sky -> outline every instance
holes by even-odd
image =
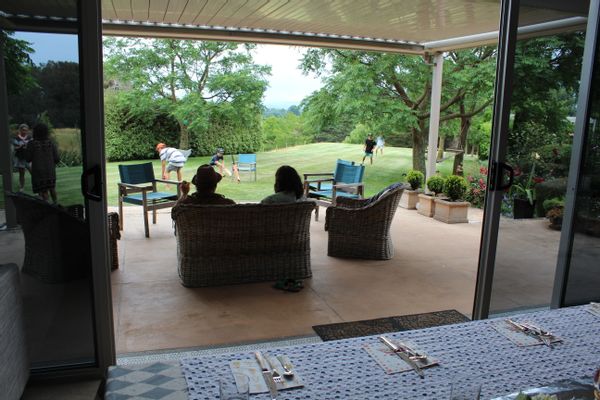
[[[298,105],[301,100],[322,86],[320,79],[312,76],[306,76],[298,69],[299,61],[302,55],[302,48],[282,45],[258,45],[253,52],[255,63],[270,65],[272,70],[269,80],[269,86],[264,95],[263,102],[266,107],[273,108],[288,108],[292,105]],[[78,62],[77,40],[75,35],[33,33],[27,33],[23,32],[15,34],[16,38],[30,42],[35,51],[31,58],[35,64],[45,63],[50,60],[55,61],[67,61]]]

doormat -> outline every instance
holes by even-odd
[[[471,320],[456,310],[444,310],[433,312],[401,316],[396,316],[367,320],[338,323],[312,326],[312,328],[323,341],[327,341],[382,334],[392,332],[404,331],[467,322]]]

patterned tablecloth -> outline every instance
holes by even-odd
[[[475,381],[482,383],[482,398],[487,399],[501,395],[566,379],[584,380],[591,383],[594,371],[600,367],[600,317],[586,311],[587,305],[511,316],[512,318],[533,322],[561,337],[564,341],[555,345],[553,349],[542,345],[525,347],[519,347],[491,327],[493,319],[389,334],[389,338],[412,341],[440,361],[440,365],[425,370],[425,379],[421,379],[413,372],[387,374],[363,348],[363,344],[377,341],[377,336],[372,336],[269,350],[269,354],[287,354],[304,381],[306,387],[279,392],[280,399],[449,399],[451,382],[458,384]],[[223,377],[234,380],[228,367],[230,360],[249,359],[254,356],[250,352],[181,360],[182,370],[187,381],[190,400],[218,399],[218,378]],[[251,395],[252,400],[270,399],[268,394]]]

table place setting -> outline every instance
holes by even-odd
[[[585,309],[588,312],[598,317],[600,317],[600,303],[592,302],[586,306]]]
[[[255,352],[255,359],[234,360],[229,362],[229,366],[236,380],[236,384],[240,384],[243,382],[237,382],[239,376],[245,376],[249,378],[249,394],[267,393],[271,393],[272,398],[280,390],[303,387],[304,384],[301,378],[294,369],[293,365],[287,355],[272,356],[259,352]]]
[[[428,355],[413,343],[408,341],[394,341],[384,336],[380,336],[378,343],[367,343],[363,344],[363,348],[383,369],[387,374],[402,373],[400,372],[415,371],[422,379],[424,376],[423,369],[438,365],[439,361]]]
[[[562,338],[556,336],[549,331],[545,330],[538,326],[530,322],[518,322],[511,319],[502,320],[496,321],[491,324],[493,328],[518,346],[523,346],[544,345],[553,348],[555,343],[562,342]]]

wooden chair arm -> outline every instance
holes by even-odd
[[[158,182],[169,184],[181,185],[181,182],[175,180],[171,180],[161,179],[156,178],[155,181]]]
[[[333,178],[329,178],[327,179],[310,179],[303,181],[306,183],[317,183],[328,182],[332,182],[334,181]]]
[[[324,173],[304,173],[303,175],[305,180],[310,176],[332,176],[332,178],[334,174],[330,172],[326,172]]]
[[[361,187],[364,188],[364,183],[360,182],[362,183],[347,183],[349,184],[343,183],[337,183],[333,185],[335,187],[339,189],[340,188],[357,188]]]
[[[141,190],[145,190],[152,189],[152,185],[144,184],[132,184],[119,182],[118,185],[122,187],[127,188]]]

